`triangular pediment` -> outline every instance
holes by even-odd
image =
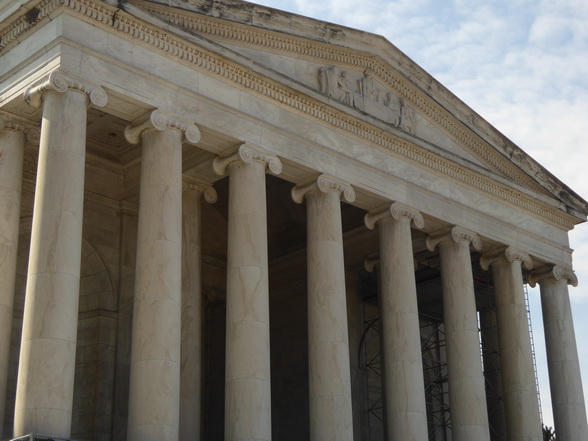
[[[223,55],[234,54],[237,62],[244,59],[283,78],[284,83],[337,108],[382,127],[389,127],[390,132],[444,157],[482,169],[531,192],[553,197],[566,206],[585,214],[588,210],[587,203],[474,112],[390,43],[382,37],[241,1],[171,0],[132,0],[133,5],[179,30],[211,42],[224,50]]]

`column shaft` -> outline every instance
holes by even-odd
[[[340,207],[340,192],[331,190],[324,191],[314,190],[306,194],[307,207],[308,318],[310,414],[310,440],[315,441],[331,440],[344,441],[353,441],[353,429],[348,331],[341,214]]]
[[[14,435],[21,436],[30,433],[46,434],[69,439],[70,433],[73,398],[81,255],[87,106],[88,100],[85,94],[69,89],[62,93],[50,92],[44,96],[43,114],[26,293],[15,412]]]
[[[180,439],[199,441],[201,434],[201,398],[202,376],[202,320],[203,312],[201,282],[201,203],[203,193],[209,203],[216,201],[216,193],[211,186],[204,187],[197,184],[187,183],[184,187],[182,202],[182,291],[181,348],[180,399]]]
[[[228,248],[227,267],[226,362],[225,441],[248,440],[271,440],[271,410],[269,300],[265,172],[266,166],[263,162],[254,160],[250,164],[237,159],[228,165],[229,178]]]
[[[494,308],[485,308],[480,311],[481,342],[482,346],[484,370],[487,392],[487,403],[491,440],[506,440],[506,426],[502,386],[502,380],[501,373],[498,335],[496,319],[496,312]]]
[[[202,339],[202,309],[201,286],[201,195],[199,191],[184,190],[182,204],[182,292],[181,337],[180,414],[180,440],[200,440],[200,412],[202,369],[201,365]]]
[[[588,433],[586,413],[573,321],[566,279],[557,279],[552,277],[541,280],[540,285],[542,308],[548,365],[555,430],[558,439],[567,440],[588,440]]]
[[[142,132],[142,150],[141,179],[133,324],[129,402],[128,439],[132,441],[178,440],[179,433],[181,310],[182,172],[182,131],[171,128],[161,130],[149,129]]]
[[[13,312],[13,307],[19,232],[20,208],[24,147],[25,138],[24,133],[13,130],[0,130],[0,274],[0,438],[3,434],[5,403]]]
[[[474,240],[470,234],[462,234],[455,227],[452,231],[453,236],[439,241],[439,248],[441,260],[441,274],[443,293],[443,305],[448,367],[449,395],[452,426],[452,440],[457,441],[489,441],[489,432],[484,379],[482,368],[478,327],[470,252],[470,242]]]
[[[411,232],[411,217],[422,227],[422,216],[414,210],[407,210],[401,215],[395,214],[393,210],[399,204],[392,204],[392,215],[379,219],[377,223],[380,234],[380,331],[382,343],[385,422],[386,433],[389,440],[428,441],[428,436],[419,322]]]
[[[515,259],[509,261],[503,256],[491,263],[493,274],[497,320],[497,327],[499,342],[502,377],[502,382],[508,441],[542,441],[541,421],[538,402],[527,313],[524,296],[521,264],[521,260]]]

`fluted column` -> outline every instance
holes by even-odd
[[[265,173],[268,167],[273,174],[280,174],[282,167],[278,158],[254,146],[242,144],[237,152],[227,157],[216,158],[213,165],[216,172],[221,175],[228,172],[229,182],[227,277],[225,427],[225,441],[271,440],[271,404],[269,302],[266,197]]]
[[[484,380],[482,368],[478,327],[470,252],[470,245],[478,250],[482,247],[478,234],[454,226],[449,232],[427,237],[427,245],[430,251],[434,251],[438,246],[441,260],[441,274],[443,293],[443,305],[448,367],[449,394],[452,428],[452,440],[457,441],[489,441],[489,432]]]
[[[43,110],[26,292],[15,409],[14,435],[19,436],[31,433],[50,435],[61,438],[70,438],[73,396],[81,255],[84,185],[87,107],[90,103],[96,106],[105,106],[107,98],[103,89],[79,82],[57,71],[50,74],[46,82],[25,91],[25,99],[35,107],[43,105]]]
[[[181,361],[180,384],[180,439],[186,441],[200,441],[201,427],[201,397],[202,375],[202,307],[201,284],[201,200],[204,196],[205,202],[214,203],[217,199],[216,190],[209,184],[202,183],[191,179],[184,183],[182,203],[182,294],[181,333]]]
[[[380,333],[382,341],[384,400],[386,440],[427,441],[428,437],[418,310],[411,232],[411,222],[420,229],[425,225],[422,215],[417,211],[398,203],[394,203],[383,211],[368,213],[365,217],[366,226],[371,229],[378,225],[380,236]]]
[[[340,201],[342,196],[347,202],[355,201],[355,192],[351,186],[332,177],[322,175],[312,184],[293,188],[292,195],[295,202],[301,203],[306,199],[307,219],[308,332],[309,350],[309,377],[310,437],[311,441],[353,441],[353,431],[349,349],[342,230]]]
[[[182,234],[182,143],[184,139],[193,144],[199,142],[200,134],[196,126],[180,117],[157,110],[151,113],[146,121],[126,128],[125,136],[132,145],[142,142],[141,176],[133,323],[129,401],[128,440],[133,441],[177,440],[179,436],[180,380]]]
[[[492,268],[494,286],[498,337],[499,341],[502,384],[508,441],[542,441],[541,419],[539,409],[527,312],[523,289],[522,264],[528,269],[532,269],[532,261],[528,255],[511,247],[507,247],[484,254],[480,260],[481,267],[485,270]]]
[[[4,426],[4,415],[12,322],[14,293],[18,245],[21,191],[24,149],[26,141],[38,143],[40,132],[10,115],[0,113],[0,437]]]
[[[538,281],[540,287],[542,308],[550,385],[556,438],[563,440],[588,440],[588,433],[585,402],[583,392],[572,314],[567,285],[577,286],[577,278],[572,270],[558,265],[529,274],[529,284],[534,287]]]

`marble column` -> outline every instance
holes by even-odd
[[[507,433],[507,440],[512,441],[542,441],[542,430],[534,368],[526,305],[523,288],[522,263],[529,271],[532,267],[532,261],[528,255],[511,247],[506,247],[484,254],[479,261],[483,270],[492,268],[495,296],[497,327],[500,352],[500,360]]]
[[[14,419],[14,437],[31,433],[51,435],[60,438],[70,438],[72,413],[81,257],[87,112],[87,105],[104,106],[107,100],[106,94],[102,88],[79,82],[56,70],[41,84],[26,90],[25,95],[26,102],[35,107],[43,106],[43,110],[26,292]]]
[[[489,441],[489,431],[484,378],[482,368],[479,336],[470,252],[470,245],[480,251],[481,243],[479,235],[459,227],[453,227],[450,231],[427,237],[427,247],[433,252],[438,246],[441,260],[441,274],[443,294],[443,305],[448,367],[449,399],[450,403],[453,441]]]
[[[293,200],[301,204],[306,198],[307,220],[307,253],[308,309],[309,373],[310,441],[334,440],[341,441],[353,441],[353,431],[349,347],[341,212],[340,203],[341,197],[348,202],[355,201],[355,192],[351,186],[327,175],[320,175],[317,180],[309,185],[295,187],[292,191]]]
[[[577,278],[571,269],[556,265],[530,274],[529,283],[533,288],[538,281],[540,287],[542,308],[550,386],[556,437],[562,440],[588,440],[588,433],[586,413],[572,314],[567,285],[577,286]]]
[[[481,341],[484,370],[487,392],[486,397],[491,438],[493,440],[506,440],[507,435],[502,387],[502,383],[497,325],[496,312],[495,308],[485,308],[479,311],[480,319]]]
[[[182,276],[181,329],[181,360],[180,383],[180,439],[187,441],[200,441],[201,429],[201,397],[202,375],[202,306],[201,283],[201,200],[203,196],[207,203],[214,203],[217,199],[217,194],[212,186],[195,180],[186,178],[183,188],[182,207]]]
[[[130,377],[128,430],[128,441],[179,440],[181,314],[182,222],[182,143],[184,139],[193,145],[199,141],[200,133],[196,126],[178,116],[156,110],[151,113],[146,121],[125,128],[125,137],[132,144],[142,143],[141,174],[135,287]]]
[[[278,158],[256,146],[242,144],[236,153],[229,156],[216,158],[213,164],[216,173],[220,175],[229,174],[229,181],[226,337],[225,441],[250,440],[271,440],[271,405],[270,350],[267,220],[265,175],[267,167],[274,174],[280,174],[282,166]]]
[[[384,421],[387,440],[428,441],[428,435],[418,310],[411,232],[411,223],[421,229],[424,225],[423,217],[418,211],[395,202],[384,210],[366,214],[365,223],[369,229],[373,229],[377,223],[380,235],[380,287],[379,291],[380,315],[380,332],[382,344],[384,399]]]
[[[24,151],[25,142],[39,143],[39,131],[13,116],[0,113],[0,437],[3,433],[5,404],[13,312],[13,307],[19,232],[21,191]]]

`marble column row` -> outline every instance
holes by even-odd
[[[129,402],[128,440],[198,439],[201,389],[200,200],[215,201],[214,190],[198,181],[182,186],[182,143],[196,144],[201,137],[197,126],[179,116],[157,110],[125,130],[127,141],[142,145],[141,180]],[[105,106],[107,94],[98,86],[82,83],[58,71],[24,94],[30,105],[43,108],[37,178],[15,412],[14,435],[43,434],[69,439],[72,411],[81,253],[87,106]],[[282,165],[275,154],[245,143],[235,153],[214,159],[214,171],[229,178],[225,440],[271,440],[271,389],[269,335],[269,301],[265,173],[280,174]],[[307,206],[307,235],[310,440],[353,440],[351,387],[340,201],[354,202],[355,192],[350,185],[332,176],[322,175],[291,190],[293,200]],[[427,429],[411,234],[411,225],[422,229],[424,222],[420,212],[398,203],[367,214],[364,223],[380,233],[381,309],[387,439],[427,440]],[[456,227],[427,238],[427,247],[440,252],[453,440],[490,440],[470,253],[470,249],[482,248],[478,234]],[[483,254],[481,267],[492,268],[496,293],[496,317],[508,440],[541,440],[540,425],[523,291],[522,264],[530,270],[530,257],[509,247]],[[583,397],[567,285],[577,283],[571,271],[557,267],[531,274],[530,281],[541,285],[556,430],[561,439],[588,439]],[[27,129],[0,118],[1,166],[10,161],[10,173],[0,173],[0,189],[5,209],[0,219],[2,293],[0,306],[0,393],[5,391],[19,218],[23,150]]]

